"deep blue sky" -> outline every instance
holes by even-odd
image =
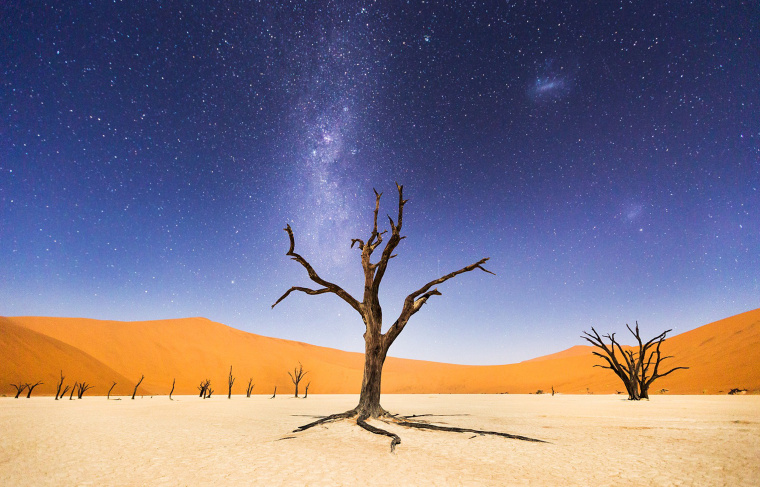
[[[0,314],[64,316],[135,320],[201,316],[252,332],[363,352],[360,316],[335,296],[292,295],[273,310],[269,307],[290,286],[311,284],[301,266],[287,258],[286,222],[294,228],[297,249],[325,277],[360,297],[362,286],[359,252],[349,248],[351,238],[368,238],[374,202],[372,187],[384,192],[382,213],[395,214],[395,180],[404,185],[407,199],[403,241],[385,279],[381,296],[388,327],[406,295],[430,280],[488,256],[491,275],[475,271],[443,284],[391,348],[390,355],[467,364],[510,363],[581,344],[581,330],[619,331],[637,319],[647,337],[670,327],[677,333],[760,306],[760,9],[756,2],[506,2],[282,2],[43,1],[1,3],[0,18]]]

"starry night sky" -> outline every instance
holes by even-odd
[[[303,269],[288,258],[287,222],[295,231],[296,249],[324,276],[361,299],[362,277],[358,250],[349,248],[351,238],[369,238],[375,187],[384,193],[380,215],[396,213],[395,180],[405,187],[404,235],[380,293],[387,328],[396,317],[405,296],[431,280],[488,256],[491,275],[476,270],[448,281],[412,320],[389,352],[395,356],[468,364],[511,363],[581,344],[581,330],[621,331],[637,319],[647,338],[667,328],[680,332],[760,306],[760,13],[757,2],[491,2],[312,1],[304,2],[203,1],[198,2],[138,1],[1,2],[0,16],[0,314],[135,320],[201,316],[255,333],[363,352],[361,318],[338,297],[294,294],[273,309],[269,308],[291,285],[312,285]]]

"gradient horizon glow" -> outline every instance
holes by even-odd
[[[675,334],[760,306],[760,66],[758,55],[760,7],[745,1],[725,6],[612,2],[598,6],[563,2],[406,3],[329,1],[307,2],[205,2],[195,5],[154,2],[39,2],[2,4],[0,114],[0,315],[72,316],[129,321],[200,316],[259,334],[363,353],[362,319],[337,297],[294,294],[271,310],[271,305],[291,285],[312,285],[301,266],[287,258],[286,224],[292,225],[299,251],[322,276],[360,297],[363,284],[358,250],[349,248],[351,239],[370,236],[375,188],[383,194],[381,215],[396,215],[395,180],[405,187],[404,235],[380,291],[387,328],[395,319],[405,296],[430,280],[486,257],[495,276],[472,271],[442,285],[389,350],[392,356],[466,364],[508,364],[580,345],[583,329],[626,333],[624,324],[638,322],[645,338],[672,327]]]

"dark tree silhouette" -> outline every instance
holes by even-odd
[[[73,395],[78,385],[78,382],[75,381],[75,383],[73,387],[71,389],[69,400],[71,400],[73,399]]]
[[[77,393],[78,399],[82,399],[83,396],[86,391],[94,387],[94,386],[90,385],[85,382],[83,382],[78,385],[78,388]]]
[[[139,386],[143,380],[144,379],[144,375],[141,375],[141,378],[136,385],[133,391],[133,394],[131,398],[133,401],[135,398],[136,392]]]
[[[365,360],[362,385],[358,405],[352,410],[326,417],[296,429],[300,431],[327,422],[354,417],[359,426],[373,433],[392,437],[391,452],[401,440],[397,435],[370,425],[365,420],[369,418],[375,418],[409,426],[411,422],[399,421],[397,417],[388,413],[380,404],[382,370],[389,348],[403,330],[411,317],[421,309],[431,296],[442,295],[436,286],[457,276],[477,269],[494,274],[483,267],[488,257],[431,281],[411,293],[405,298],[400,314],[386,332],[382,333],[383,320],[379,297],[380,285],[391,259],[395,257],[394,250],[405,236],[401,235],[403,224],[404,205],[408,202],[403,197],[403,186],[396,184],[398,195],[398,209],[396,222],[389,215],[390,233],[377,262],[372,262],[373,253],[381,246],[388,231],[379,231],[378,222],[381,194],[375,191],[375,206],[371,232],[367,241],[357,238],[351,240],[351,247],[356,246],[361,253],[361,263],[364,280],[364,292],[361,302],[340,286],[321,277],[307,260],[295,251],[295,236],[289,224],[284,229],[289,238],[289,249],[286,254],[303,267],[311,280],[320,287],[314,288],[294,286],[289,289],[273,304],[273,308],[295,291],[311,295],[332,293],[340,298],[359,314],[364,324]],[[451,428],[436,426],[440,430],[457,431]],[[481,432],[488,435],[494,432]]]
[[[252,391],[255,386],[256,385],[252,383],[252,378],[250,378],[249,381],[246,392],[247,397],[250,398],[251,396]]]
[[[232,374],[232,367],[231,365],[228,380],[228,399],[231,399],[232,386],[233,386],[235,379]]]
[[[198,388],[200,392],[199,397],[205,399],[210,398],[212,393],[213,393],[213,389],[211,389],[211,383],[209,379],[205,379],[207,380],[201,382]]]
[[[55,400],[59,400],[59,396],[62,396],[61,390],[63,386],[63,382],[65,378],[63,374],[61,369],[61,375],[60,380],[57,384],[57,388],[55,396]]]
[[[174,377],[172,387],[169,394],[169,399],[172,400],[172,395],[175,388],[176,377],[175,379]]]
[[[581,337],[597,348],[601,349],[603,353],[592,351],[593,354],[605,360],[608,365],[598,364],[594,366],[612,370],[621,380],[624,384],[630,400],[649,399],[649,387],[656,379],[666,376],[679,369],[688,369],[688,367],[675,367],[661,374],[660,369],[661,362],[673,356],[662,357],[660,349],[662,343],[671,329],[665,331],[644,343],[640,336],[638,323],[636,322],[635,331],[626,323],[627,328],[636,339],[638,346],[625,350],[615,338],[615,333],[601,335],[592,327],[590,333],[584,331]],[[609,345],[604,342],[604,337],[610,341]]]
[[[299,397],[298,394],[299,388],[299,384],[303,378],[308,372],[303,370],[303,365],[299,362],[299,366],[294,368],[293,373],[287,372],[295,386],[295,398]]]
[[[114,381],[111,387],[109,389],[107,395],[107,400],[111,399],[110,398],[110,394],[112,390],[115,386],[118,383]]]
[[[61,391],[60,398],[61,398],[69,391],[69,387],[71,386],[66,385],[62,392]]]
[[[32,384],[26,383],[25,385],[27,389],[27,398],[30,398],[32,393],[33,389],[39,385],[44,384],[43,382],[39,381],[34,384]]]
[[[310,382],[305,386],[305,390],[304,397],[302,398],[306,399],[308,395],[308,390],[310,386]]]
[[[276,397],[277,386],[275,386],[273,394],[274,395],[269,398],[272,399]]]
[[[23,391],[26,387],[28,385],[24,384],[11,384],[17,391],[15,395],[15,398],[18,398]]]

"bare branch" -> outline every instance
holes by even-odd
[[[419,311],[431,296],[436,295],[442,295],[437,289],[430,289],[434,286],[440,284],[459,275],[476,269],[480,269],[488,273],[493,274],[482,266],[490,258],[484,258],[475,263],[436,279],[426,284],[416,291],[408,295],[405,299],[401,314],[385,335],[386,344],[389,346],[401,332],[412,315]]]
[[[289,295],[292,291],[296,290],[304,292],[308,294],[321,294],[330,292],[335,294],[345,301],[360,314],[362,313],[360,303],[341,287],[336,284],[322,279],[313,268],[310,263],[299,254],[294,251],[295,245],[295,241],[293,232],[289,224],[284,229],[289,236],[290,246],[286,254],[305,268],[311,280],[316,283],[324,287],[325,289],[316,290],[300,287],[294,287],[289,290],[275,302],[272,308]]]
[[[320,289],[318,290],[314,290],[309,288],[294,286],[284,293],[270,308],[273,308],[279,303],[287,297],[290,293],[294,291],[298,291],[303,292],[310,295],[316,295],[323,294],[331,292],[331,290],[327,288]]]

